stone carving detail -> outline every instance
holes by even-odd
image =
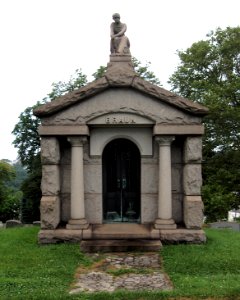
[[[116,13],[112,16],[114,21],[111,25],[110,30],[111,42],[111,46],[110,48],[111,54],[126,55],[130,55],[130,49],[129,51],[130,45],[129,39],[124,35],[127,29],[127,28],[126,24],[120,22],[120,14]]]

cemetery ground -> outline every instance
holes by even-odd
[[[206,229],[207,243],[199,245],[189,245],[185,244],[173,245],[164,245],[159,254],[162,262],[164,271],[168,274],[175,288],[171,291],[131,291],[121,290],[111,293],[106,292],[96,293],[81,293],[70,296],[69,292],[74,282],[74,274],[79,267],[90,269],[93,264],[92,258],[80,251],[79,244],[62,244],[42,246],[37,244],[37,235],[39,228],[33,227],[21,227],[23,228],[0,229],[0,299],[55,299],[108,300],[136,299],[141,300],[148,299],[152,300],[157,299],[226,299],[230,300],[240,299],[240,233],[229,230]]]

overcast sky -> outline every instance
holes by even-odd
[[[51,83],[68,80],[77,68],[81,68],[84,74],[88,74],[88,79],[92,80],[91,76],[100,65],[106,65],[109,60],[110,27],[113,13],[119,12],[121,16],[121,21],[127,24],[127,35],[131,43],[131,54],[144,64],[149,60],[152,66],[151,68],[166,89],[170,88],[167,84],[168,78],[174,71],[178,64],[177,50],[184,50],[192,45],[192,43],[206,38],[206,34],[218,27],[222,28],[239,26],[240,0],[150,0],[146,1],[124,0],[115,1],[110,0],[0,0],[0,37],[1,41],[0,54],[0,82],[1,86],[0,127],[0,159],[16,160],[17,156],[17,151],[12,144],[14,137],[11,133],[20,115],[27,107],[32,106],[39,100],[43,99],[51,90]]]

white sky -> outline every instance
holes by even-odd
[[[0,109],[0,159],[8,159],[13,160],[17,158],[17,151],[12,144],[14,137],[11,133],[21,112],[46,96],[51,90],[51,83],[68,80],[77,68],[81,68],[84,74],[89,75],[88,79],[92,80],[91,76],[100,65],[106,65],[109,59],[110,27],[113,13],[119,12],[121,16],[121,21],[127,24],[128,29],[126,34],[131,41],[131,54],[144,64],[150,60],[154,72],[165,88],[170,89],[166,82],[179,63],[175,50],[184,50],[195,42],[206,38],[206,34],[218,27],[222,28],[239,26],[240,0],[150,0],[146,1],[134,0],[83,0],[0,0],[0,7]]]

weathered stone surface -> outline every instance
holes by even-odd
[[[59,229],[55,230],[41,230],[38,235],[38,242],[41,244],[53,244],[61,242],[65,242],[76,243],[81,241],[82,237],[82,230],[72,230],[62,229]]]
[[[201,195],[202,178],[201,169],[201,164],[188,164],[184,166],[183,173],[183,187],[185,195]]]
[[[153,194],[147,193],[149,194],[142,193],[141,198],[142,201],[141,206],[141,221],[143,224],[146,223],[153,222],[157,216],[158,204],[157,202],[158,196],[157,194]]]
[[[59,144],[57,138],[53,137],[42,137],[41,140],[41,160],[43,165],[54,164],[58,164],[60,160],[60,155]]]
[[[0,228],[3,228],[4,226],[2,221],[0,221]]]
[[[95,165],[97,164],[92,165],[90,164],[86,164],[88,165],[84,165],[84,191],[87,193],[94,193],[92,194],[98,193],[102,193],[102,170],[101,165]]]
[[[199,104],[195,102],[193,102],[185,98],[179,96],[160,87],[152,84],[139,77],[135,77],[132,86],[140,91],[144,91],[143,92],[156,97],[161,100],[175,106],[175,105],[187,111],[198,114],[205,114],[209,111],[206,108]]]
[[[105,254],[105,256],[102,255],[100,262],[98,254],[94,254],[93,259],[97,259],[97,262],[92,265],[90,271],[80,266],[77,270],[75,277],[78,280],[74,283],[70,294],[75,294],[83,292],[100,292],[104,291],[111,292],[119,289],[140,291],[139,290],[151,291],[154,290],[158,291],[161,290],[172,290],[172,283],[168,277],[161,268],[159,254],[150,252],[142,254],[128,253]],[[107,273],[108,270],[115,271],[122,271],[123,274],[116,276]],[[145,274],[142,273],[144,269]]]
[[[21,223],[21,221],[12,219],[13,220],[7,220],[6,223],[6,228],[20,227],[24,224]]]
[[[99,79],[94,81],[79,89],[68,93],[63,96],[60,97],[54,101],[50,102],[39,107],[34,110],[34,114],[39,117],[49,115],[58,112],[58,111],[68,107],[75,104],[77,102],[94,95],[100,92],[108,87],[108,83],[105,77],[103,77]]]
[[[42,179],[41,186],[42,194],[47,196],[48,195],[58,195],[60,191],[60,170],[58,165],[43,165],[42,168]]]
[[[187,99],[183,98],[164,89],[152,84],[137,76],[128,62],[115,62],[109,64],[109,67],[106,73],[106,76],[94,81],[83,87],[75,91],[68,93],[49,103],[43,105],[34,110],[34,115],[41,117],[49,115],[58,112],[63,109],[73,105],[85,99],[95,95],[113,86],[125,87],[127,86],[131,87],[136,90],[152,96],[161,101],[166,103],[197,115],[204,115],[208,112],[207,108],[197,103],[191,101]]]
[[[59,197],[55,196],[43,196],[41,200],[40,208],[41,216],[41,228],[44,229],[55,229],[58,225],[60,221],[60,201]]]
[[[108,65],[108,68],[105,76],[110,86],[126,86],[130,87],[132,83],[135,76],[139,76],[134,72],[133,67],[131,61],[129,62],[123,62],[119,61],[121,62],[115,62],[111,63],[111,61]]]
[[[156,194],[158,191],[158,165],[149,163],[149,164],[146,163],[141,166],[141,192],[147,194]],[[149,159],[149,162],[151,162],[151,159]]]
[[[148,118],[158,124],[170,124],[172,123],[181,125],[188,124],[201,124],[201,118],[198,116],[190,114],[173,106],[169,106],[166,102],[158,101],[152,97],[138,92],[132,89],[128,89],[120,87],[115,89],[112,88],[94,96],[86,101],[81,101],[73,106],[70,106],[54,115],[44,117],[42,120],[42,126],[63,125],[83,125],[95,118],[111,113],[132,113],[143,117]]]
[[[102,193],[85,193],[85,205],[86,217],[89,222],[90,223],[97,224],[101,224],[102,222],[103,215],[102,206]]]
[[[162,242],[165,243],[179,243],[183,242],[192,243],[202,243],[206,242],[206,238],[205,234],[203,230],[197,230],[191,229],[193,230],[188,229],[184,229],[170,230],[163,229],[161,230],[160,231],[160,237]]]
[[[184,221],[186,228],[191,229],[199,229],[202,227],[203,219],[203,203],[201,197],[202,196],[185,196],[184,199]]]
[[[187,137],[185,141],[184,148],[184,162],[187,163],[192,162],[196,162],[201,163],[202,159],[202,138],[200,137]]]

